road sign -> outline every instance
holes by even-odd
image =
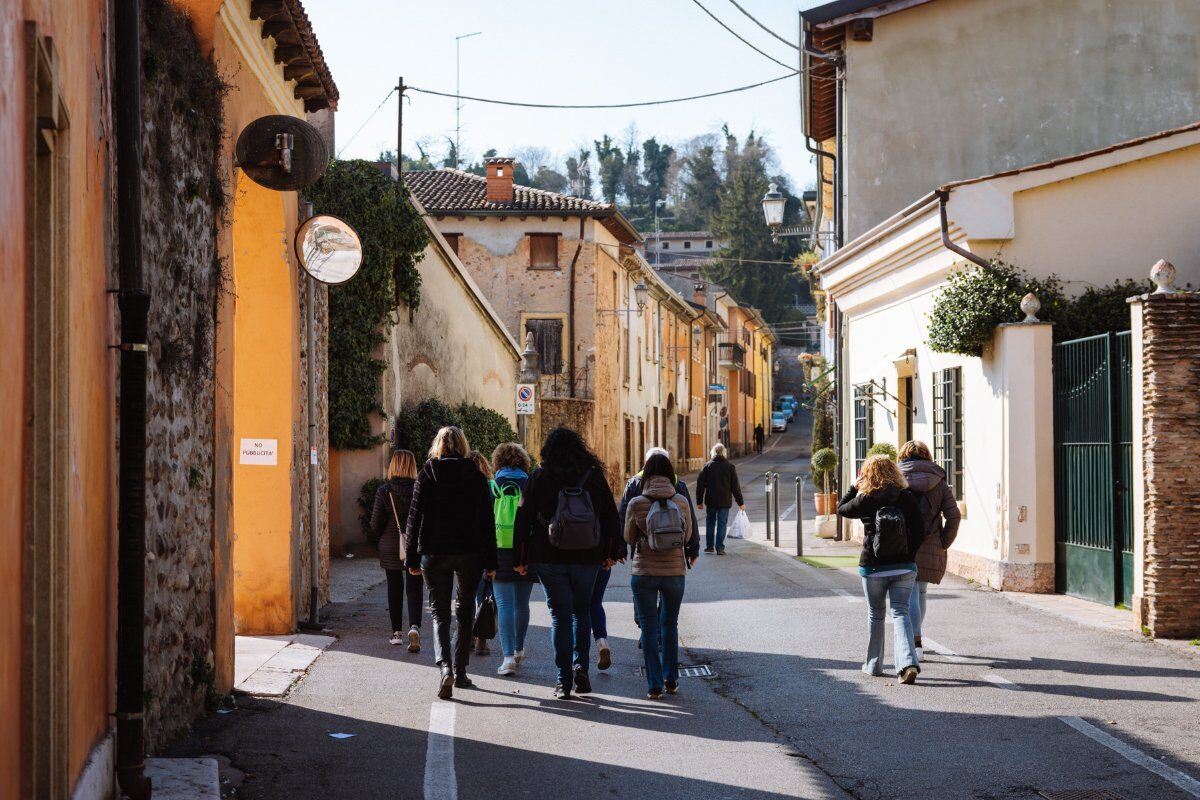
[[[530,416],[535,414],[536,394],[535,384],[518,384],[516,394],[516,414],[522,416]]]

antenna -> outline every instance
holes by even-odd
[[[462,39],[480,35],[481,31],[455,36],[456,46],[456,117],[455,140],[455,162],[454,166],[457,170],[461,165],[461,151],[460,140],[462,99],[461,101],[461,60],[460,56]]]

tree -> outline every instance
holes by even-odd
[[[716,167],[714,146],[707,145],[699,148],[696,153],[686,159],[686,176],[682,182],[682,201],[676,213],[677,225],[682,230],[708,229],[712,218],[720,209],[719,194],[722,182]]]
[[[645,179],[645,200],[652,210],[658,200],[665,198],[666,193],[667,175],[675,156],[675,150],[669,145],[661,145],[652,137],[643,142],[643,175]]]
[[[614,144],[611,136],[605,134],[601,140],[594,141],[595,150],[597,158],[602,199],[608,203],[615,204],[620,187],[625,161],[624,154],[618,145]]]
[[[570,183],[567,176],[543,164],[532,177],[530,185],[535,188],[558,193],[564,193],[568,190]]]

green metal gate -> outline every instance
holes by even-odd
[[[1129,603],[1132,586],[1132,507],[1131,503],[1132,445],[1131,353],[1129,332],[1103,334],[1062,343],[1054,346],[1056,529],[1056,591],[1109,604]]]

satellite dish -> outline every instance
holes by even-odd
[[[321,177],[328,165],[329,155],[325,142],[316,128],[303,120],[288,115],[270,115],[256,119],[244,128],[239,135],[235,149],[236,164],[253,180],[264,187],[278,191],[297,191],[308,187]]]
[[[295,240],[296,255],[305,271],[316,280],[328,284],[341,284],[351,279],[359,269],[363,255],[361,242],[357,233],[347,222],[331,215],[318,215],[309,218],[298,227]]]

